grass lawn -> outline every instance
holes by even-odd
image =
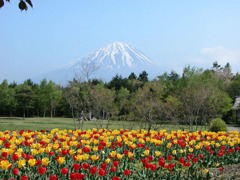
[[[38,118],[40,117],[34,118],[25,118],[25,120],[22,119],[24,118],[16,117],[0,117],[0,131],[11,130],[23,130],[21,129],[28,130],[50,130],[55,128],[62,129],[75,129],[74,122],[72,118],[49,118]],[[138,124],[134,122],[120,121],[110,121],[109,124],[108,128],[111,129],[121,129],[119,128],[128,129],[138,129],[140,128]],[[96,120],[98,121],[84,121],[83,125],[83,129],[101,128],[100,124],[101,120]],[[160,129],[165,129],[169,131],[172,130],[178,130],[180,126],[174,125],[164,124],[159,126]],[[107,121],[105,120],[104,119],[102,128],[106,128]],[[185,129],[189,129],[186,125]],[[78,123],[78,121],[75,122]],[[205,129],[205,127],[202,128]]]

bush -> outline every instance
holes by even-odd
[[[224,121],[220,118],[216,118],[212,120],[210,124],[210,131],[214,132],[223,131],[227,131],[227,126],[225,122],[226,121]]]

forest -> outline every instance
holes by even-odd
[[[25,80],[22,84],[19,84],[5,80],[0,84],[0,116],[5,117],[23,117],[23,119],[27,117],[71,117],[77,119],[83,119],[87,120],[98,119],[124,120],[144,122],[147,128],[153,128],[155,124],[164,123],[172,123],[192,125],[203,125],[208,124],[211,119],[218,117],[222,118],[226,123],[240,123],[236,116],[236,112],[231,110],[235,97],[240,95],[240,75],[232,73],[230,64],[228,63],[224,66],[219,65],[216,61],[211,68],[204,70],[196,67],[186,66],[180,76],[174,71],[160,75],[153,80],[149,80],[147,71],[143,71],[138,75],[131,73],[127,78],[117,75],[108,82],[104,82],[99,79],[91,79],[84,81],[75,78],[64,87],[52,81],[48,81],[44,79],[38,84],[29,79]]]

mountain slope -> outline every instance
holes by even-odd
[[[67,66],[67,68],[71,68],[71,67],[75,66],[83,61],[88,62],[94,62],[99,66],[101,66],[107,68],[111,68],[118,67],[116,68],[124,67],[133,68],[138,65],[143,64],[151,64],[154,62],[151,60],[142,53],[134,48],[128,44],[123,42],[114,42],[106,46],[95,51],[95,52],[91,53],[84,57],[79,61]]]
[[[55,71],[55,72],[46,76],[50,77],[51,75],[51,79],[58,82],[62,81],[59,79],[66,80],[71,80],[75,77],[80,78],[86,80],[90,78],[96,78],[101,79],[104,81],[109,81],[117,74],[123,77],[128,77],[132,71],[137,75],[145,70],[149,75],[153,72],[156,72],[157,68],[156,63],[155,63],[145,55],[141,52],[130,45],[126,43],[122,42],[114,42],[107,45],[87,55],[79,60],[77,60],[70,62],[62,68]]]

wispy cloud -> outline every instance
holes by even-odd
[[[240,71],[240,51],[238,50],[233,49],[229,49],[225,47],[221,46],[216,46],[218,47],[207,47],[202,49],[200,53],[200,59],[198,59],[202,61],[202,63],[209,63],[210,59],[212,63],[216,61],[221,65],[223,66],[227,63],[229,62],[232,68],[233,72],[237,72]]]

